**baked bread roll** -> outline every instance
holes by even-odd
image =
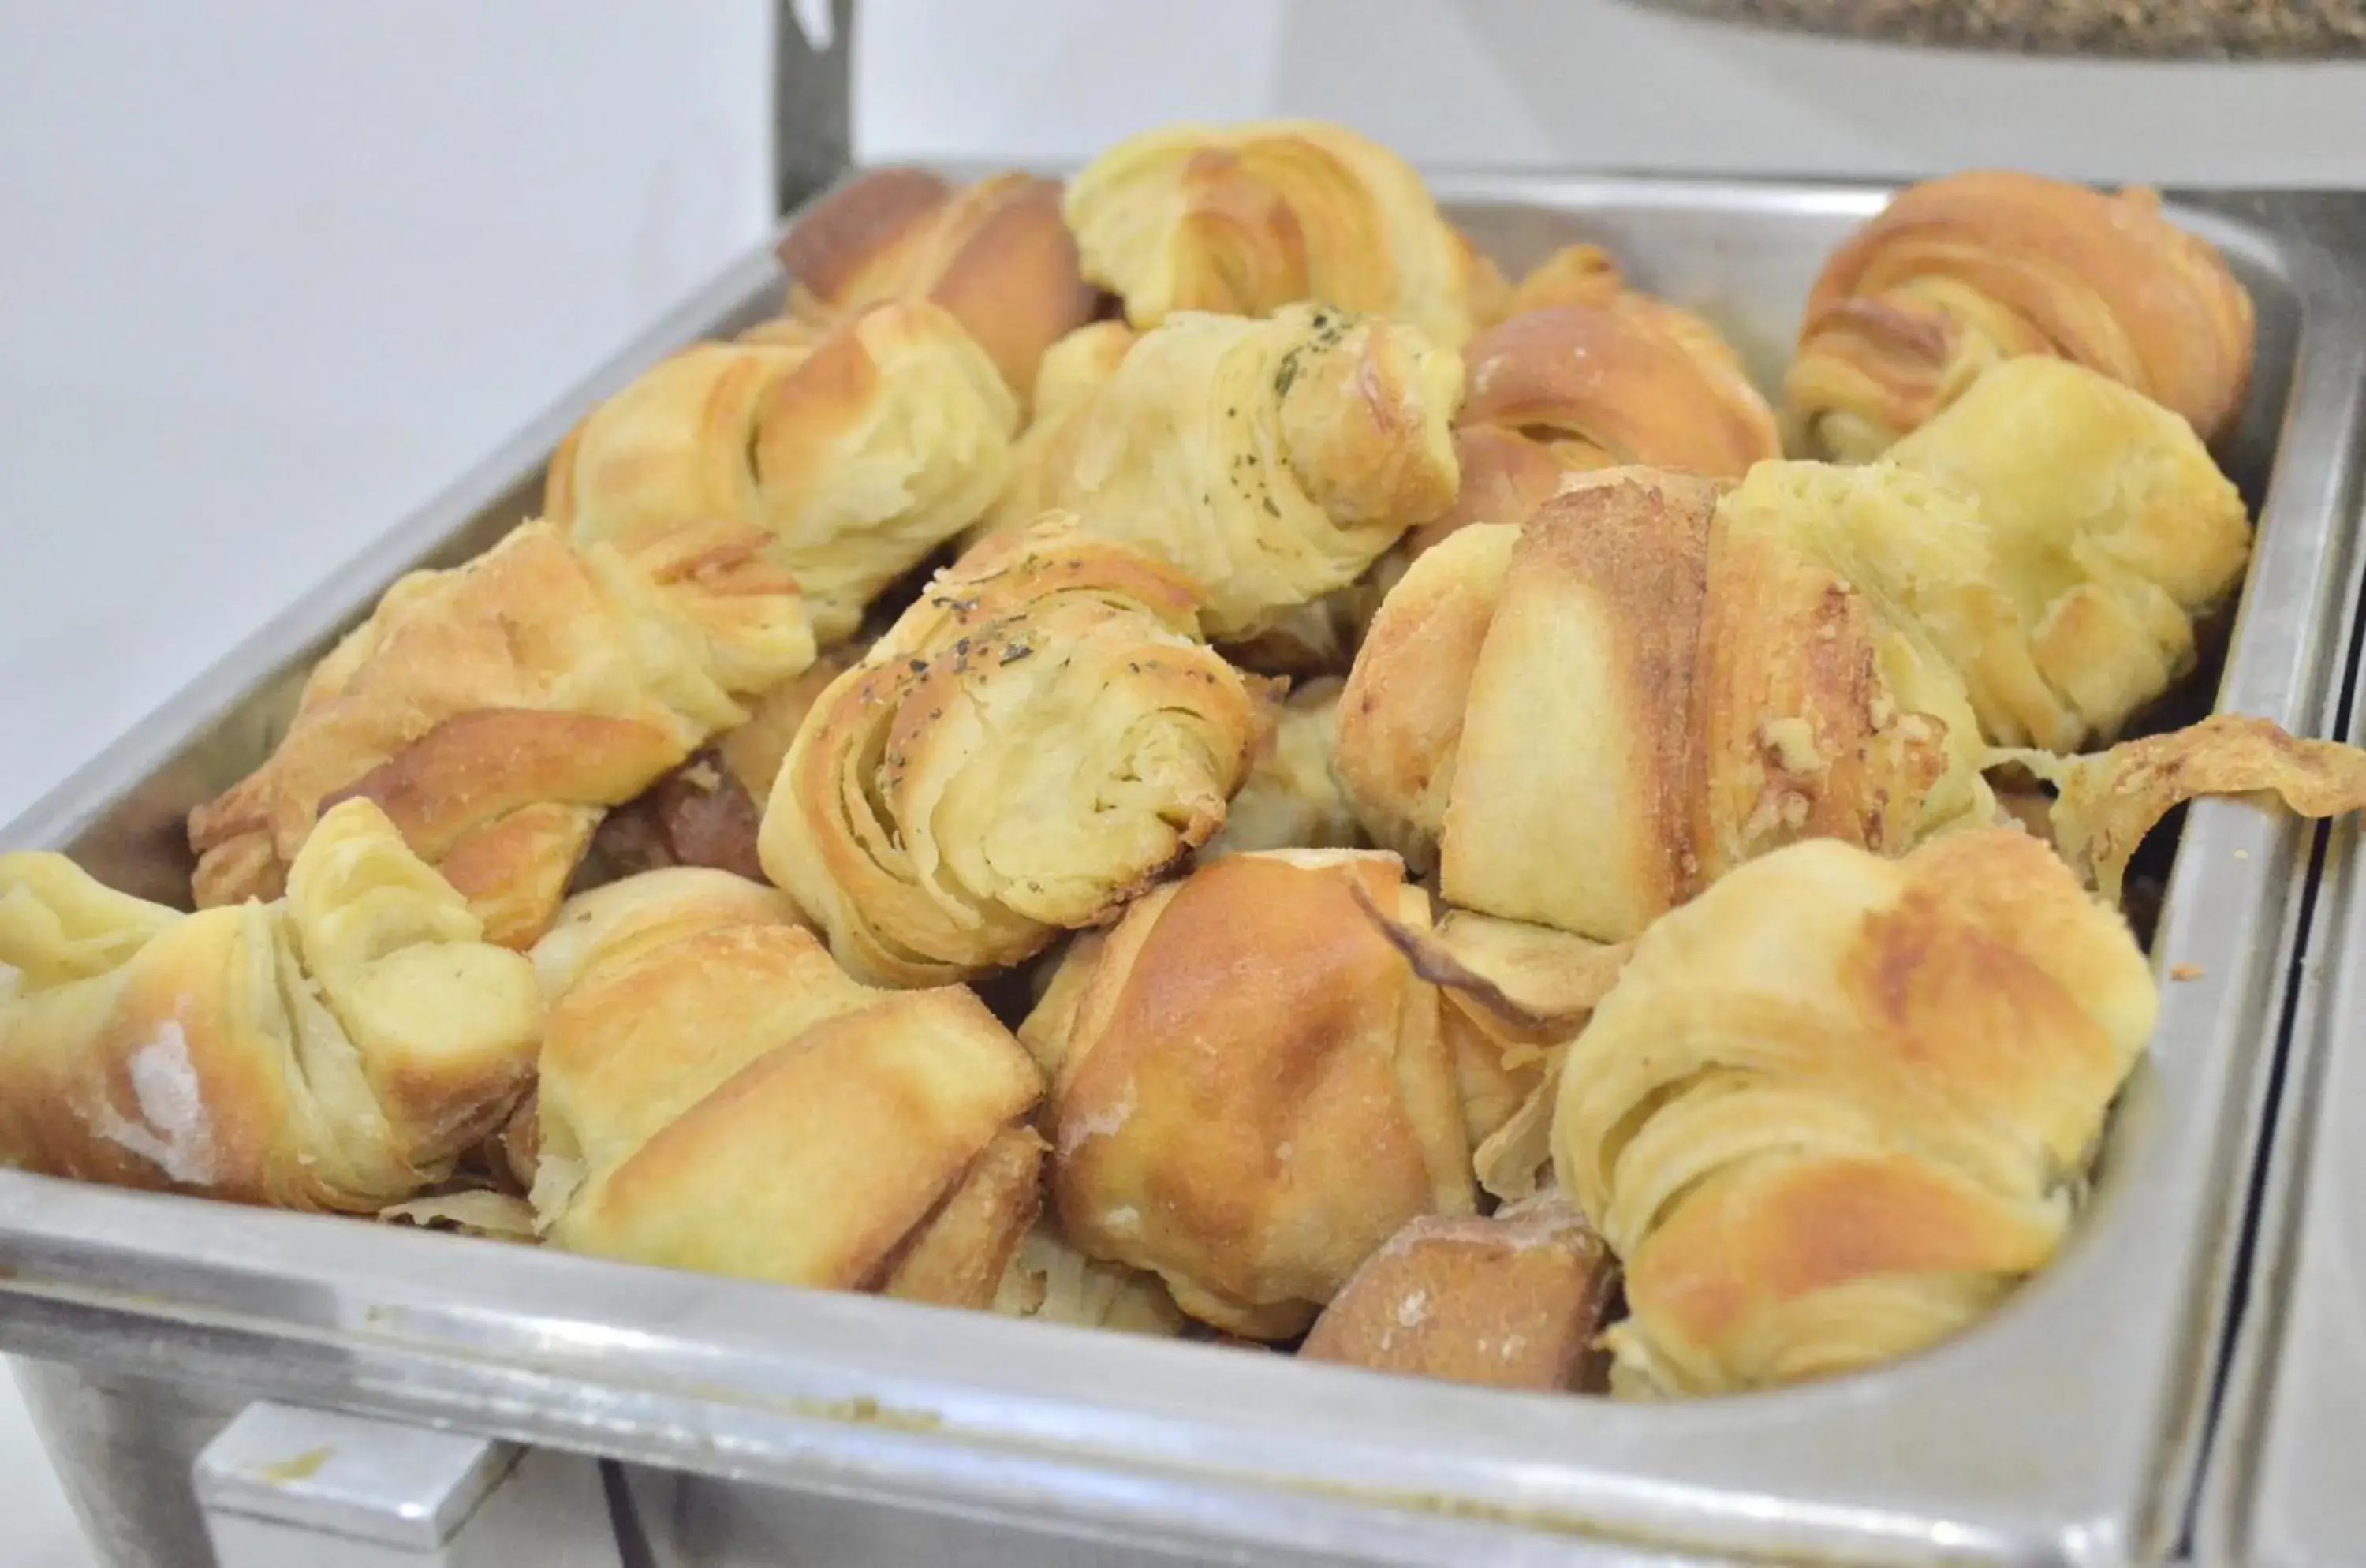
[[[2113,196],[2031,175],[1975,171],[1909,187],[1831,257],[1811,292],[1784,398],[1796,447],[1805,455],[1865,461],[1953,402],[1989,365],[2033,354],[2065,357],[2125,384],[2184,418],[2205,442],[2228,432],[2246,402],[2254,351],[2253,304],[2214,248],[2163,219],[2152,191],[2131,188]]]
[[[1296,302],[1314,300],[1407,323],[1449,351],[1470,336],[1476,315],[1501,291],[1502,280],[1442,217],[1417,175],[1392,152],[1341,127],[1309,121],[1268,121],[1227,129],[1185,124],[1137,135],[1105,152],[1070,183],[1063,207],[1088,279],[1120,295],[1135,327],[1150,328],[1182,311],[1264,316]]]
[[[763,558],[761,533],[735,524],[691,524],[592,544],[570,543],[551,523],[523,525],[484,556],[451,570],[413,573],[390,587],[369,619],[342,641],[310,674],[286,737],[260,769],[189,816],[197,901],[204,908],[279,895],[290,864],[325,805],[352,795],[377,801],[415,850],[471,901],[491,941],[524,948],[547,925],[604,809],[634,797],[712,736],[747,716],[738,698],[794,676],[814,659],[813,638],[794,581]]]
[[[1093,530],[1157,555],[1204,587],[1206,632],[1216,642],[1244,641],[1286,619],[1291,611],[1350,583],[1405,531],[1441,513],[1452,502],[1458,479],[1448,425],[1462,389],[1459,362],[1404,326],[1316,306],[1289,306],[1264,321],[1194,313],[1177,316],[1131,343],[1098,326],[1060,346],[1058,373],[1070,383],[1029,436],[1017,476],[988,523],[997,532],[1027,525],[1044,505],[1076,512]]]
[[[1738,525],[1711,480],[1617,469],[1557,497],[1519,531],[1474,526],[1424,555],[1384,605],[1346,687],[1337,767],[1350,796],[1380,843],[1438,848],[1442,892],[1449,904],[1613,942],[1627,940],[1733,866],[1797,839],[1831,836],[1895,854],[1943,828],[1988,820],[1993,807],[1978,770],[1986,755],[1959,680],[1927,647],[1896,594],[1865,595],[1822,559],[1832,551],[1814,532]]]
[[[1363,903],[1425,920],[1427,899],[1389,855],[1335,851],[1233,855],[1144,895],[1110,931],[1080,938],[1020,1034],[1054,1080],[1045,1127],[1053,1145],[1053,1190],[1064,1235],[1086,1255],[1159,1273],[1185,1313],[1245,1338],[1284,1339],[1301,1332],[1366,1257],[1418,1214],[1471,1213],[1475,1196],[1452,1062],[1440,1029],[1436,996],[1362,910]]]
[[[1316,1321],[1299,1353],[1304,1359],[1485,1386],[1550,1392],[1576,1390],[1617,1281],[1617,1262],[1580,1213],[1556,1193],[1487,1216],[1424,1216],[1406,1224],[1355,1272]]]
[[[1455,440],[1461,481],[1455,507],[1409,536],[1405,547],[1414,555],[1470,523],[1522,524],[1570,472],[1628,465],[1737,479],[1755,462],[1781,456],[1774,417],[1729,348],[1705,324],[1657,301],[1622,292],[1603,307],[1567,305],[1517,315],[1475,338],[1463,354],[1469,394],[1457,419]]]
[[[761,918],[770,889],[735,890],[715,873],[661,873],[597,890],[589,919],[564,913],[553,934],[568,945],[544,964],[564,986],[548,1019],[539,1068],[540,1155],[532,1200],[548,1242],[568,1249],[665,1266],[816,1288],[865,1289],[945,1304],[986,1307],[1039,1209],[1042,1142],[1022,1120],[1041,1096],[1042,1079],[1025,1053],[966,988],[882,993],[850,979],[804,928]]]
[[[2151,970],[2130,933],[2044,845],[2014,829],[1956,833],[1891,862],[1833,840],[1799,843],[1734,872],[1645,933],[1621,979],[1570,1048],[1552,1137],[1558,1179],[1625,1262],[1628,1317],[1607,1331],[1615,1391],[1632,1395],[1724,1393],[1824,1377],[1907,1355],[1960,1330],[2056,1253],[2111,1103],[2152,1032],[2157,1004]]]
[[[370,802],[355,799],[326,812],[295,857],[284,898],[183,914],[108,890],[54,853],[0,856],[0,1163],[47,1174],[305,1210],[371,1213],[446,1180],[461,1155],[498,1127],[530,1079],[544,1015],[528,960],[483,941],[483,923]]]
[[[858,665],[830,685],[796,737],[770,796],[759,844],[763,867],[827,931],[838,960],[868,983],[909,986],[948,983],[1015,963],[1045,946],[1059,930],[1098,923],[1222,826],[1228,799],[1245,777],[1258,726],[1256,705],[1234,671],[1195,638],[1198,592],[1182,575],[1054,513],[1027,531],[987,540],[938,579]]]
[[[783,238],[778,254],[792,279],[789,315],[823,327],[885,300],[928,299],[944,310],[980,344],[1022,404],[1031,397],[1040,362],[1050,344],[1091,319],[1098,297],[1079,274],[1076,244],[1062,217],[1060,184],[1014,171],[959,189],[936,175],[917,169],[880,169],[862,175],[811,206]]]
[[[1362,836],[1332,768],[1338,726],[1339,680],[1324,678],[1296,688],[1270,705],[1248,776],[1229,804],[1224,828],[1199,852],[1202,863],[1228,853],[1290,848],[1348,848],[1358,846]]]
[[[563,442],[547,469],[546,514],[580,540],[608,540],[682,519],[719,518],[763,529],[772,559],[797,578],[825,645],[851,636],[872,598],[981,515],[1006,481],[1020,408],[992,363],[952,315],[921,299],[879,304],[823,331],[794,323],[736,342],[701,344],[665,360],[594,411]]]
[[[2252,534],[2242,499],[2185,421],[2119,383],[2068,361],[2034,357],[2009,361],[1982,375],[1956,401],[1890,450],[1892,462],[1936,479],[1975,499],[1991,542],[1997,584],[2011,597],[2027,628],[2031,659],[2041,683],[2017,716],[1985,714],[1994,741],[2068,750],[2114,737],[2134,713],[2164,694],[2196,664],[2194,623],[2221,610],[2241,582]]]

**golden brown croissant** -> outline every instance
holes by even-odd
[[[1096,531],[1157,555],[1203,585],[1207,633],[1220,643],[1248,639],[1310,602],[1350,583],[1406,530],[1440,513],[1452,501],[1458,480],[1448,424],[1462,387],[1459,363],[1408,328],[1322,307],[1289,306],[1264,321],[1194,313],[1178,316],[1112,353],[1124,340],[1098,326],[1054,353],[1082,397],[1066,391],[1031,433],[1014,480],[989,522],[997,531],[1026,525],[1043,505],[1076,512]]]
[[[1246,780],[1229,804],[1225,826],[1199,852],[1202,863],[1223,854],[1272,849],[1355,847],[1362,837],[1331,766],[1337,736],[1340,681],[1324,678],[1293,689],[1269,707],[1267,726]]]
[[[1391,855],[1303,851],[1230,856],[1144,895],[1110,931],[1080,939],[1021,1035],[1055,1078],[1046,1127],[1053,1145],[1053,1193],[1065,1235],[1083,1253],[1160,1273],[1184,1311],[1220,1328],[1252,1338],[1286,1338],[1302,1330],[1366,1257],[1415,1215],[1471,1213],[1475,1197],[1452,1060],[1440,1031],[1435,989],[1417,978],[1358,900],[1423,920],[1428,902]]]
[[[1521,530],[1474,526],[1424,555],[1382,608],[1344,694],[1337,771],[1367,824],[1382,843],[1439,848],[1442,889],[1448,903],[1608,942],[1625,941],[1731,867],[1797,838],[1831,836],[1896,853],[1941,828],[1989,818],[1977,728],[1957,679],[1891,594],[1862,594],[1829,564],[1830,545],[1813,532],[1738,524],[1712,481],[1639,470],[1610,470],[1552,501]]]
[[[1475,338],[1464,354],[1468,395],[1457,419],[1456,442],[1462,483],[1454,508],[1408,536],[1407,550],[1415,554],[1471,523],[1522,524],[1570,472],[1628,465],[1737,479],[1755,462],[1781,456],[1774,417],[1729,350],[1707,325],[1640,295],[1619,295],[1606,308],[1569,305],[1518,314]]]
[[[698,524],[592,544],[572,544],[550,523],[532,523],[461,568],[405,577],[311,674],[288,731],[271,758],[239,784],[189,817],[201,907],[275,897],[321,807],[344,795],[369,797],[387,810],[413,849],[472,901],[493,941],[524,947],[547,924],[604,808],[632,798],[708,738],[746,717],[737,698],[796,674],[815,653],[794,583],[763,558],[761,534],[742,525]]]
[[[659,873],[597,890],[588,920],[563,914],[549,941],[568,937],[568,952],[548,956],[549,977],[565,982],[546,1029],[539,1089],[540,1156],[532,1199],[549,1241],[565,1248],[644,1262],[818,1288],[869,1289],[938,1303],[986,1307],[1039,1209],[1042,1142],[1022,1121],[1042,1089],[1035,1065],[966,988],[881,993],[851,980],[806,929],[762,918],[767,890],[730,889],[717,873]]]
[[[2011,597],[2024,622],[2038,686],[2029,689],[2017,723],[1984,711],[1991,739],[2002,744],[2033,743],[2063,751],[2113,736],[2137,709],[2161,695],[2196,663],[2194,622],[2220,609],[2241,581],[2251,534],[2242,498],[2185,422],[2127,387],[2068,361],[2034,357],[2009,361],[1982,375],[1957,400],[1889,451],[1892,462],[1946,483],[1974,499],[1991,541],[1996,583]]]
[[[1070,183],[1063,208],[1079,245],[1085,276],[1121,296],[1132,324],[1145,329],[1184,310],[1260,316],[1310,299],[1409,323],[1449,351],[1470,336],[1475,316],[1499,295],[1503,281],[1444,219],[1416,175],[1391,152],[1341,127],[1308,121],[1270,121],[1225,129],[1184,124],[1135,136],[1103,153]]]
[[[785,236],[778,253],[792,279],[790,315],[825,326],[884,300],[926,299],[945,310],[983,348],[1022,402],[1031,397],[1042,355],[1053,343],[1091,319],[1097,294],[1080,276],[1076,244],[1062,217],[1060,184],[1018,173],[1001,174],[958,189],[933,175],[915,169],[883,169],[864,175],[813,205]]]
[[[57,854],[26,853],[0,858],[0,1162],[49,1174],[301,1209],[369,1213],[444,1181],[461,1155],[499,1125],[531,1077],[543,1011],[527,959],[482,941],[482,922],[369,802],[350,801],[325,814],[295,858],[285,898],[182,914],[107,890]]]
[[[2205,441],[2225,434],[2245,403],[2254,351],[2253,304],[2214,248],[2167,221],[2152,192],[2135,188],[2112,196],[2030,175],[1977,171],[1917,185],[1903,192],[1829,260],[1811,294],[1784,397],[1797,442],[1809,455],[1865,461],[1952,402],[1990,364],[2027,355],[2060,355],[2124,383],[2183,417]]]
[[[1821,1377],[1906,1355],[1959,1330],[2053,1256],[2061,1242],[2109,1106],[2152,1031],[2157,1004],[2151,970],[2122,919],[2095,902],[2048,849],[2015,829],[1955,833],[1891,862],[1835,841],[1799,843],[1735,872],[1645,933],[1621,979],[1570,1049],[1552,1136],[1558,1179],[1624,1261],[1629,1317],[1609,1330],[1614,1390],[1633,1394],[1721,1393]]]
[[[1615,1259],[1581,1214],[1557,1193],[1505,1208],[1493,1216],[1424,1216],[1409,1223],[1361,1265],[1321,1314],[1299,1352],[1305,1359],[1481,1385],[1552,1392],[1576,1389],[1617,1277]]]
[[[776,780],[759,840],[763,866],[826,930],[839,960],[866,982],[898,985],[945,983],[1017,962],[1045,946],[1058,931],[1098,922],[1223,825],[1226,802],[1247,773],[1257,710],[1239,674],[1195,638],[1198,592],[1180,574],[1054,513],[1027,531],[991,538],[940,576],[858,666],[831,684],[799,733]]]
[[[992,363],[952,315],[923,299],[879,304],[823,331],[796,328],[736,342],[701,344],[665,360],[594,411],[567,438],[549,464],[545,510],[578,539],[608,540],[659,524],[715,517],[762,528],[772,558],[796,577],[825,644],[851,636],[872,597],[976,519],[1005,484],[1020,410]]]

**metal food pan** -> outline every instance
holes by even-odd
[[[1691,1554],[1885,1562],[2152,1561],[2170,1551],[2192,1486],[2312,840],[2300,825],[2237,803],[2202,802],[2190,813],[2156,935],[2155,964],[2197,976],[2166,987],[2158,1032],[2115,1113],[2091,1205],[2059,1262],[1970,1333],[1897,1366],[1783,1393],[1658,1406],[1482,1391],[1249,1354],[670,1272],[386,1227],[0,1174],[0,1347],[52,1362],[32,1377],[39,1419],[84,1499],[112,1495],[104,1470],[137,1434],[146,1494],[162,1485],[143,1404],[279,1398],[373,1412],[624,1460],[660,1562],[778,1561],[771,1510],[830,1508],[842,1561],[1022,1562],[1030,1551],[1075,1562],[1552,1562]],[[582,411],[671,349],[777,310],[782,291],[769,251],[749,257],[670,314],[536,425],[51,795],[0,842],[66,849],[118,886],[184,899],[183,814],[261,760],[302,671],[401,570],[479,551],[536,505],[545,455]],[[2356,491],[2366,325],[2352,282],[2291,205],[2247,197],[2237,217],[2185,206],[2175,216],[2222,247],[2259,302],[2260,366],[2229,458],[2261,522],[2220,687],[2220,704],[2308,732],[2320,724],[2357,572],[2346,512]],[[1510,271],[1577,237],[1606,243],[1648,287],[1718,321],[1771,388],[1816,269],[1887,194],[1875,187],[1471,175],[1434,182],[1456,220]]]

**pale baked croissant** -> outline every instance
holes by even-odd
[[[2014,829],[1955,833],[1892,862],[1832,840],[1797,844],[1736,871],[1645,933],[1621,979],[1570,1049],[1552,1138],[1558,1179],[1624,1261],[1629,1317],[1608,1330],[1615,1392],[1651,1395],[1716,1393],[1819,1378],[1903,1356],[1956,1332],[2053,1257],[2061,1243],[2110,1104],[2153,1029],[2154,977],[2131,934],[2044,845]]]
[[[1338,725],[1339,680],[1323,679],[1294,688],[1269,706],[1267,724],[1246,779],[1229,803],[1225,826],[1199,852],[1202,863],[1223,854],[1281,848],[1345,848],[1357,846],[1362,836],[1332,768]]]
[[[1053,1144],[1053,1190],[1065,1235],[1085,1254],[1158,1272],[1186,1313],[1244,1337],[1284,1339],[1302,1330],[1365,1258],[1415,1215],[1471,1213],[1475,1196],[1455,1076],[1435,996],[1362,910],[1365,904],[1425,920],[1427,901],[1392,856],[1364,852],[1300,851],[1229,856],[1139,898],[1112,930],[1077,942],[1020,1035],[1054,1078],[1046,1127]]]
[[[951,314],[924,299],[904,299],[868,308],[825,331],[795,325],[692,347],[662,362],[592,412],[563,442],[547,469],[546,513],[579,539],[613,539],[655,525],[713,517],[759,526],[770,536],[770,557],[798,579],[823,643],[846,638],[878,592],[977,519],[1004,485],[1020,409],[991,360]]]
[[[763,536],[747,525],[693,524],[582,545],[539,521],[521,527],[483,556],[452,570],[414,573],[390,587],[373,615],[313,670],[287,733],[263,766],[188,818],[201,907],[275,897],[323,805],[359,794],[383,806],[415,850],[471,900],[494,942],[526,946],[550,919],[604,809],[632,798],[714,734],[745,718],[738,698],[794,675],[814,659],[814,642],[794,581],[763,558]]]
[[[1076,246],[1061,215],[1061,185],[1017,172],[999,174],[962,188],[918,169],[882,169],[862,175],[810,207],[785,236],[778,253],[793,281],[788,310],[794,318],[826,325],[886,299],[927,299],[945,310],[983,348],[1022,402],[1031,396],[1041,358],[1053,343],[1089,320],[1098,300],[1079,274]]]
[[[1062,1239],[1054,1224],[1040,1220],[1020,1243],[998,1286],[990,1309],[1004,1315],[1160,1337],[1173,1337],[1184,1331],[1187,1321],[1156,1275],[1087,1257]]]
[[[2161,695],[2196,662],[2194,623],[2221,608],[2242,581],[2251,534],[2242,498],[2184,420],[2105,376],[2067,361],[2035,357],[2009,361],[1984,374],[1953,404],[1889,450],[1890,461],[1944,482],[1977,501],[1995,561],[1993,580],[2014,601],[2025,625],[2038,687],[2027,689],[2018,715],[1984,713],[1992,740],[2066,750],[2114,737],[2135,711]]]
[[[2133,188],[2112,196],[2032,175],[1975,171],[1907,188],[1830,259],[1811,292],[1784,398],[1796,441],[1808,455],[1866,460],[1951,403],[1990,364],[2026,355],[2060,355],[2123,382],[2186,419],[2205,441],[2229,430],[2246,400],[2255,348],[2252,301],[2213,246],[2168,222],[2151,191]]]
[[[1493,304],[1503,282],[1442,216],[1417,175],[1389,150],[1338,126],[1301,120],[1252,123],[1229,129],[1183,124],[1132,137],[1095,159],[1068,186],[1063,209],[1078,242],[1085,276],[1120,295],[1133,325],[1147,328],[1184,310],[1257,316],[1311,299],[1411,324],[1450,351],[1470,336],[1478,312]]]
[[[1809,531],[1738,525],[1713,481],[1639,470],[1609,470],[1551,501],[1521,530],[1475,525],[1425,554],[1382,607],[1344,693],[1337,768],[1350,798],[1381,843],[1439,851],[1442,891],[1448,903],[1608,942],[1623,941],[1735,865],[1798,838],[1831,836],[1895,853],[1942,828],[1988,819],[1992,805],[1977,769],[1986,755],[1961,683],[1893,593],[1862,594],[1825,559],[1834,552]],[[1899,541],[1926,559],[1935,545]]]
[[[1195,637],[1198,592],[1186,578],[1056,513],[1026,531],[990,538],[941,575],[859,664],[829,686],[799,732],[772,791],[759,842],[763,866],[821,925],[840,962],[862,980],[898,985],[945,983],[1017,962],[1046,945],[1059,930],[1098,922],[1223,825],[1226,802],[1245,776],[1257,730],[1256,705],[1239,675]]]
[[[1415,554],[1470,523],[1522,523],[1574,471],[1628,465],[1737,479],[1755,462],[1781,456],[1774,418],[1730,351],[1706,324],[1641,295],[1618,294],[1606,306],[1566,305],[1518,314],[1475,338],[1464,352],[1467,392],[1454,432],[1461,482],[1454,508],[1408,536],[1407,549]]]
[[[443,1181],[461,1154],[497,1127],[531,1078],[543,1010],[528,960],[483,941],[482,922],[371,803],[352,800],[325,813],[295,858],[285,898],[183,914],[108,890],[54,853],[0,856],[0,1162],[48,1174],[300,1209],[370,1213]]]
[[[1323,307],[1290,306],[1264,321],[1194,313],[1175,317],[1132,342],[1111,367],[1093,338],[1077,350],[1079,381],[1098,373],[1098,383],[1031,447],[991,526],[1022,526],[1039,503],[1076,512],[1095,531],[1156,554],[1203,585],[1207,632],[1217,642],[1244,640],[1284,619],[1290,611],[1351,582],[1406,530],[1440,513],[1453,500],[1457,475],[1448,424],[1462,387],[1459,363],[1408,328]]]
[[[1325,1308],[1299,1350],[1301,1358],[1478,1385],[1553,1392],[1577,1388],[1617,1278],[1616,1262],[1602,1240],[1560,1194],[1550,1193],[1506,1207],[1493,1215],[1423,1216],[1409,1223],[1361,1265]]]
[[[816,1288],[864,1289],[944,1304],[986,1307],[1040,1208],[1042,1141],[1022,1121],[1041,1095],[1042,1079],[1028,1055],[966,988],[879,992],[850,979],[805,928],[764,917],[770,889],[739,890],[717,872],[659,873],[597,890],[585,921],[563,913],[550,939],[565,951],[535,954],[560,992],[548,1018],[539,1068],[540,1156],[532,1199],[547,1240],[569,1250]]]

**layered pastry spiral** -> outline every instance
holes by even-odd
[[[2121,919],[2097,904],[2046,846],[2015,829],[1955,834],[1893,861],[1830,840],[1795,845],[1736,871],[1646,932],[1620,980],[1570,1049],[1552,1138],[1557,1177],[1625,1263],[1628,1316],[1606,1333],[1619,1392],[1664,1395],[1727,1393],[1826,1376],[1908,1354],[1958,1331],[2058,1250],[2109,1106],[2149,1035],[2158,1006],[2150,967]]]
[[[794,582],[766,558],[761,531],[738,524],[655,525],[603,543],[574,543],[546,521],[524,525],[482,557],[448,571],[416,573],[395,583],[371,615],[311,671],[287,733],[261,768],[189,817],[198,904],[208,907],[276,896],[317,818],[334,799],[359,795],[383,807],[412,847],[470,900],[495,942],[527,946],[549,921],[604,809],[634,797],[712,735],[746,718],[739,698],[794,675],[813,660],[814,640]]]
[[[1035,1064],[967,988],[876,991],[850,978],[774,895],[715,872],[659,872],[597,890],[562,918],[535,960],[555,992],[540,1058],[538,1162],[531,1201],[551,1244],[602,1256],[816,1288],[862,1289],[948,1305],[988,1306],[1040,1208],[1042,1141],[1023,1121],[1042,1090]]]
[[[1189,580],[1056,513],[1023,531],[989,539],[940,576],[862,660],[824,692],[797,735],[772,790],[759,843],[763,866],[828,932],[833,953],[856,976],[879,985],[939,985],[1017,962],[1043,947],[1060,930],[1098,922],[1223,826],[1227,801],[1247,773],[1260,716],[1240,675],[1195,637],[1199,595]]]
[[[824,644],[844,639],[882,589],[978,518],[1004,485],[1020,407],[991,360],[950,312],[923,299],[879,303],[825,329],[789,319],[735,341],[700,344],[660,363],[587,416],[551,458],[545,513],[580,540],[612,540],[657,525],[711,517],[761,529],[772,561],[796,577]]]
[[[1133,325],[1147,328],[1187,310],[1262,317],[1298,301],[1320,300],[1347,310],[1378,314],[1412,326],[1446,350],[1461,346],[1502,280],[1442,217],[1418,176],[1394,153],[1337,125],[1276,120],[1226,129],[1185,124],[1144,133],[1110,149],[1070,182],[1064,207],[1087,278],[1119,295]]]
[[[1265,321],[1190,312],[1128,342],[1121,328],[1090,327],[1082,342],[1054,352],[1064,386],[1026,442],[1019,471],[993,519],[998,530],[1025,525],[1040,505],[1073,511],[1093,530],[1158,556],[1203,587],[1205,629],[1218,642],[1242,641],[1283,621],[1293,610],[1350,583],[1408,529],[1439,515],[1453,502],[1458,479],[1449,426],[1462,387],[1459,361],[1405,326],[1321,306],[1289,306]]]
[[[943,309],[983,348],[1022,404],[1031,397],[1041,360],[1049,345],[1091,319],[1097,294],[1081,277],[1076,244],[1062,218],[1059,184],[1012,171],[958,188],[937,176],[917,169],[883,169],[861,176],[808,208],[783,240],[778,254],[792,280],[789,316],[824,328],[885,300],[926,299]]]
[[[325,812],[293,859],[284,897],[184,914],[105,889],[60,855],[32,852],[0,857],[0,1164],[51,1174],[298,1209],[371,1213],[441,1181],[462,1154],[499,1126],[532,1078],[543,1007],[527,958],[485,942],[483,922],[369,801],[354,799]]]
[[[2067,358],[2124,384],[2186,420],[2205,441],[2224,435],[2242,409],[2250,378],[2255,334],[2252,301],[2213,247],[2167,221],[2149,190],[2102,193],[2032,175],[1974,171],[1915,186],[1901,193],[1829,260],[1809,296],[1796,357],[1785,382],[1785,406],[1797,445],[1807,454],[1853,461],[1871,458],[1953,401],[1988,367],[2008,358],[2041,354]]]

